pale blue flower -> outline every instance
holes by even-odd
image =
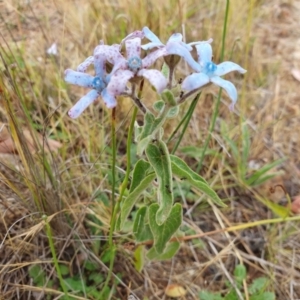
[[[229,61],[224,62],[217,65],[212,61],[212,46],[208,43],[203,43],[196,46],[198,56],[198,60],[200,68],[200,73],[198,69],[194,69],[199,73],[194,73],[186,77],[182,83],[182,89],[185,90],[190,91],[198,89],[209,83],[213,83],[219,86],[225,90],[232,101],[230,108],[232,110],[237,100],[237,91],[234,85],[229,81],[225,80],[220,77],[232,71],[237,71],[243,74],[247,71],[238,65]]]
[[[163,74],[157,70],[152,69],[148,69],[158,58],[166,54],[166,49],[159,49],[149,54],[143,59],[141,57],[141,39],[137,33],[141,33],[137,31],[124,38],[122,42],[125,42],[126,52],[126,58],[119,52],[120,46],[118,45],[114,45],[107,48],[103,48],[95,49],[95,53],[101,54],[105,53],[107,60],[114,65],[113,69],[110,75],[110,80],[107,86],[107,89],[110,94],[116,95],[120,95],[125,91],[127,83],[131,78],[138,77],[145,77],[156,89],[160,93],[164,90],[167,84],[167,81]]]
[[[95,55],[87,58],[83,63],[79,65],[76,71],[69,69],[65,70],[65,81],[69,83],[84,87],[93,89],[84,96],[69,110],[68,115],[72,118],[76,118],[91,104],[100,96],[101,96],[105,103],[108,108],[112,108],[116,106],[117,102],[113,94],[108,92],[107,88],[110,78],[106,73],[105,64],[107,59],[105,55],[96,53]],[[84,73],[90,64],[94,64],[95,70],[95,76]]]
[[[208,43],[212,42],[212,39],[205,41],[199,41],[188,44],[183,42],[183,37],[181,33],[176,33],[172,34],[165,45],[159,39],[148,27],[144,27],[142,31],[143,35],[151,42],[144,45],[142,45],[142,49],[146,50],[150,50],[154,48],[158,48],[165,47],[168,55],[176,55],[180,56],[195,70],[200,72],[200,68],[196,61],[193,58],[189,52],[193,50],[192,46],[204,43]]]

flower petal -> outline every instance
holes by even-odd
[[[141,39],[139,38],[135,38],[125,41],[126,52],[127,54],[127,59],[128,59],[135,56],[140,57],[141,49]]]
[[[98,98],[99,94],[96,90],[92,90],[84,96],[69,110],[68,115],[72,118],[76,118],[92,103]]]
[[[232,109],[237,100],[237,91],[234,85],[229,81],[223,79],[217,76],[213,76],[215,77],[211,77],[210,81],[217,85],[221,87],[226,90],[226,91],[228,95],[232,101]]]
[[[189,91],[197,89],[205,85],[210,82],[210,80],[209,76],[203,73],[193,73],[185,78],[181,85],[182,89]]]
[[[198,61],[202,67],[204,65],[208,62],[211,62],[212,58],[212,48],[210,44],[208,43],[203,43],[196,45],[196,48],[198,56]]]
[[[168,55],[172,54],[174,55],[178,55],[184,58],[185,60],[195,71],[200,72],[201,70],[201,68],[199,64],[194,60],[189,51],[185,46],[183,46],[177,42],[168,42],[166,46],[167,53]]]
[[[158,93],[160,93],[166,88],[167,84],[167,80],[160,71],[156,70],[151,70],[143,69],[139,71],[137,75],[139,76],[143,76],[145,78],[150,82],[152,86],[154,86]]]
[[[136,30],[138,31],[135,31],[128,35],[121,41],[121,45],[125,42],[130,39],[137,38],[143,39],[145,36],[144,32],[142,31]]]
[[[161,44],[159,45],[164,46],[163,44],[157,36],[146,26],[142,29],[142,30],[144,34],[145,37],[152,42],[156,44]]]
[[[161,48],[160,48],[150,53],[142,60],[143,68],[147,68],[153,64],[159,57],[167,55],[167,51],[165,47]]]
[[[79,72],[70,69],[68,69],[64,71],[65,76],[65,81],[72,84],[84,87],[87,87],[92,88],[92,84],[94,79],[94,77],[90,75],[85,73]]]
[[[171,35],[167,42],[182,42],[183,38],[182,34],[180,33],[175,33]]]
[[[101,93],[101,95],[105,104],[108,108],[112,108],[116,107],[117,103],[117,102],[114,96],[109,93],[108,93],[107,89],[104,89]]]
[[[211,37],[209,40],[205,41],[199,41],[188,43],[188,45],[192,46],[197,45],[203,43],[212,43],[213,41],[213,40]]]
[[[100,55],[104,55],[105,56],[107,61],[112,64],[115,65],[115,64],[121,62],[119,61],[125,60],[119,50],[119,45],[115,44],[110,46],[106,45],[99,45],[95,48],[94,52],[94,56],[98,54]]]
[[[111,76],[110,81],[107,87],[107,92],[112,95],[117,96],[115,95],[120,95],[125,90],[127,82],[134,76],[134,73],[128,70],[118,70]]]
[[[89,57],[77,67],[77,71],[80,72],[86,72],[87,68],[93,63],[94,63],[94,58],[95,57],[91,56]]]
[[[106,71],[106,58],[104,54],[95,54],[94,57],[94,64],[96,76],[101,77],[101,78],[105,75]]]
[[[156,47],[156,48],[163,47],[164,45],[160,43],[151,42],[146,44],[145,44],[141,46],[142,49],[146,51],[149,50],[150,50]]]
[[[241,67],[237,64],[229,61],[225,61],[227,62],[220,63],[217,67],[216,71],[214,73],[215,76],[222,76],[228,73],[233,71],[237,71],[243,74],[247,72],[246,70]]]

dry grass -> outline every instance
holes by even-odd
[[[68,118],[65,113],[84,91],[80,88],[68,86],[63,82],[63,69],[74,68],[90,54],[101,38],[108,43],[115,43],[128,33],[147,25],[164,40],[174,31],[181,31],[183,23],[187,40],[203,40],[214,37],[214,58],[217,62],[220,54],[224,1],[157,1],[92,1],[28,1],[5,0],[0,3],[0,54],[0,121],[7,124],[16,146],[17,154],[0,154],[0,299],[46,299],[40,288],[35,287],[28,275],[28,266],[40,263],[50,280],[55,274],[41,212],[50,217],[58,256],[74,273],[78,273],[83,260],[90,258],[106,274],[102,261],[104,244],[109,226],[110,209],[102,203],[109,199],[110,137],[109,113],[99,102],[75,121]],[[229,204],[228,210],[220,210],[214,206],[202,207],[200,195],[192,194],[201,205],[191,209],[194,202],[188,198],[183,197],[186,212],[184,224],[196,233],[208,232],[240,223],[247,223],[274,218],[274,213],[263,205],[261,199],[266,199],[284,205],[288,204],[284,194],[279,188],[272,195],[268,190],[277,184],[283,185],[291,197],[299,194],[300,185],[299,82],[292,77],[291,69],[300,69],[300,1],[254,1],[232,0],[226,43],[226,59],[234,61],[249,70],[243,78],[231,75],[240,93],[237,109],[234,114],[229,113],[227,106],[222,104],[210,148],[216,150],[220,155],[208,155],[201,173]],[[169,283],[181,284],[188,292],[182,299],[198,299],[199,290],[221,291],[225,289],[224,282],[230,279],[235,265],[241,261],[247,266],[249,282],[260,276],[267,276],[278,300],[300,299],[300,244],[298,222],[284,222],[203,237],[197,245],[191,241],[182,244],[180,252],[169,262],[149,262],[140,274],[133,268],[132,250],[124,250],[125,237],[116,238],[120,252],[114,272],[121,272],[126,289],[121,283],[112,299],[126,299],[130,288],[142,299],[147,296],[151,299],[167,299],[163,291]],[[224,134],[236,142],[240,150],[243,146],[242,125],[246,123],[250,131],[251,146],[247,169],[254,164],[262,165],[283,157],[288,159],[280,167],[282,175],[254,189],[244,185],[238,170],[239,161],[232,156]],[[207,135],[213,107],[213,96],[219,91],[212,87],[203,94],[182,145],[193,145],[200,148]],[[126,99],[121,99],[118,106],[119,184],[125,163],[124,146],[132,104]],[[58,56],[48,56],[45,51],[55,42],[58,46]],[[62,146],[57,152],[49,151],[51,139],[61,142]],[[28,146],[24,134],[25,129],[31,131],[34,148]],[[182,156],[196,167],[197,161],[182,152]],[[37,131],[45,138],[43,144],[36,136]],[[229,101],[223,93],[225,105]],[[168,130],[172,130],[174,124],[170,123]]]

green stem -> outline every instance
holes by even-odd
[[[201,169],[205,154],[211,138],[212,133],[214,129],[217,117],[221,100],[222,87],[219,91],[217,100],[214,111],[213,112],[212,118],[209,129],[209,133],[205,141],[204,145],[198,165],[196,170],[197,174]],[[222,38],[222,43],[221,50],[220,61],[223,61],[224,57],[225,47],[225,42],[227,27],[228,18],[229,10],[229,0],[226,0],[225,16],[224,20]]]
[[[174,131],[168,140],[167,143],[171,142],[170,141],[178,131],[182,124],[184,124],[183,130],[182,131],[176,143],[171,152],[171,154],[174,154],[176,151],[186,131],[188,125],[192,116],[201,94],[200,92],[193,100],[187,112]]]
[[[113,235],[115,228],[117,219],[117,215],[120,209],[120,205],[125,191],[129,180],[131,161],[131,149],[132,137],[134,129],[134,125],[138,109],[137,107],[134,107],[133,113],[129,129],[127,140],[127,162],[126,173],[122,184],[120,190],[120,195],[118,200],[113,207],[113,211],[111,219],[109,235],[109,247],[112,251],[111,250],[111,255],[109,269],[107,277],[99,299],[101,299],[102,295],[105,291],[112,276],[114,263],[115,259],[116,249],[113,243]],[[112,118],[112,127],[113,161],[117,160],[116,159],[116,148],[115,123],[115,119]],[[112,190],[113,196],[112,198],[115,198],[114,192],[115,186],[115,181],[113,176]],[[113,174],[115,169],[115,165],[113,162]]]
[[[54,244],[53,239],[51,228],[46,215],[45,215],[41,218],[45,221],[46,231],[47,235],[53,259],[53,260],[55,267],[60,283],[60,284],[67,299],[69,299],[69,297],[67,289],[61,273],[60,267],[59,266]]]
[[[113,271],[113,267],[115,258],[116,250],[115,246],[113,242],[113,235],[115,224],[115,212],[116,210],[118,205],[115,205],[115,196],[116,178],[115,174],[116,162],[116,134],[115,130],[116,126],[116,108],[113,108],[112,111],[111,125],[112,143],[112,209],[113,213],[111,218],[109,236],[108,243],[110,251],[111,251],[110,262],[108,273],[105,283],[99,296],[99,299],[102,299],[108,285],[112,276]]]

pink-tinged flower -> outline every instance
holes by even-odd
[[[158,58],[166,54],[166,50],[163,48],[150,53],[145,58],[141,59],[141,38],[132,34],[121,42],[125,42],[127,58],[125,58],[119,51],[120,47],[119,45],[105,46],[107,48],[95,48],[95,54],[104,54],[109,62],[114,65],[112,72],[110,74],[110,80],[107,86],[107,91],[114,96],[122,94],[125,91],[127,83],[131,78],[138,77],[143,77],[147,79],[156,90],[160,93],[164,90],[168,82],[161,72],[153,69],[149,70],[148,69]]]
[[[224,62],[217,65],[212,61],[212,48],[210,44],[206,43],[203,43],[196,46],[198,57],[198,61],[200,69],[199,73],[199,68],[195,69],[198,73],[194,73],[186,77],[182,83],[182,89],[185,90],[190,91],[198,89],[209,83],[213,83],[219,86],[225,90],[232,101],[232,105],[231,103],[230,108],[232,111],[237,100],[237,91],[234,85],[229,81],[225,80],[220,77],[228,73],[233,71],[237,71],[243,74],[247,71],[238,65],[229,61]]]
[[[76,71],[69,69],[65,70],[65,81],[69,83],[84,87],[93,89],[84,96],[69,110],[68,115],[72,118],[76,118],[91,104],[100,96],[101,96],[105,103],[108,108],[112,108],[116,106],[117,103],[114,95],[110,94],[107,89],[107,86],[109,82],[109,75],[107,75],[105,67],[106,59],[105,55],[97,53],[95,55],[87,58],[83,63],[79,65]],[[84,73],[90,64],[94,64],[95,70],[95,76]]]

